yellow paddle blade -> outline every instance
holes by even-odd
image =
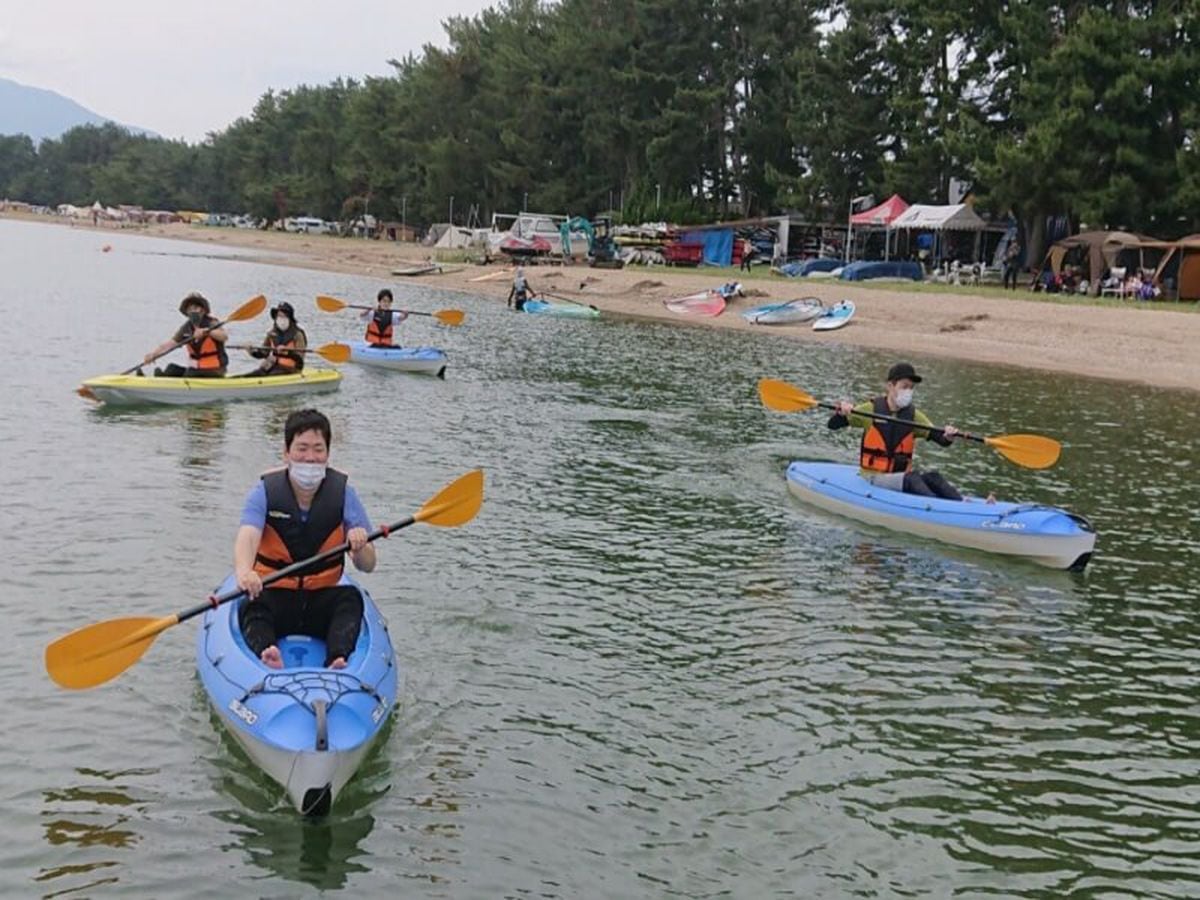
[[[761,401],[767,408],[781,412],[790,412],[803,411],[817,406],[819,401],[798,388],[784,381],[773,379],[761,379],[758,384],[758,390]]]
[[[267,306],[267,298],[261,294],[250,299],[240,306],[224,320],[236,322],[248,320],[254,318],[263,312]]]
[[[433,316],[444,324],[455,326],[461,325],[466,315],[463,311],[455,309],[446,309],[434,312]]]
[[[346,308],[349,304],[332,296],[322,295],[317,295],[316,300],[317,306],[322,310],[328,312],[336,312]]]
[[[1057,461],[1061,452],[1061,445],[1058,441],[1041,435],[1016,434],[983,438],[984,442],[1018,465],[1033,469],[1051,468]]]
[[[476,469],[464,475],[444,488],[436,495],[427,501],[413,517],[415,521],[442,527],[455,527],[470,521],[477,513],[481,505],[483,496],[483,471]]]
[[[335,342],[331,342],[315,348],[315,352],[325,359],[332,363],[339,364],[344,363],[349,361],[351,357],[351,348],[346,344]]]
[[[45,652],[45,663],[48,674],[59,686],[70,689],[82,689],[97,686],[117,676],[136,662],[145,652],[158,634],[178,622],[177,614],[161,618],[142,617],[114,619],[86,626],[70,633],[48,645]]]

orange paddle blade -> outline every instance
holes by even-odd
[[[322,310],[328,312],[336,312],[346,308],[349,304],[343,301],[328,295],[317,295],[316,300],[317,306]]]
[[[1059,458],[1061,451],[1061,445],[1058,441],[1041,435],[1023,434],[983,437],[984,442],[1018,465],[1033,469],[1041,469],[1053,466]]]
[[[117,676],[136,662],[160,633],[178,622],[177,614],[161,618],[140,617],[115,619],[89,625],[72,632],[48,645],[45,652],[45,663],[48,674],[59,686],[70,689],[82,689],[97,686]]]
[[[792,412],[808,410],[818,405],[819,401],[810,395],[791,384],[780,380],[772,379],[761,379],[758,384],[758,389],[761,402],[768,408],[780,412]]]
[[[225,321],[231,321],[235,322],[248,320],[254,318],[263,312],[267,306],[267,299],[264,295],[260,294],[247,301],[226,317]]]
[[[351,348],[346,344],[335,342],[331,342],[315,348],[315,352],[325,359],[332,363],[339,364],[348,362],[351,357]]]
[[[444,324],[454,326],[461,325],[466,315],[463,311],[455,309],[446,309],[434,312],[433,315],[436,319]]]
[[[431,498],[414,514],[413,520],[431,525],[445,527],[454,527],[470,521],[477,513],[481,506],[483,495],[483,472],[477,469],[462,476],[441,490],[438,494]]]

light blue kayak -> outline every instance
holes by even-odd
[[[742,316],[752,324],[787,324],[807,322],[821,315],[824,310],[822,302],[817,298],[808,297],[785,302],[758,306],[743,312]]]
[[[580,304],[562,303],[556,303],[538,300],[526,300],[522,311],[532,314],[565,317],[590,318],[599,317],[600,311],[594,307]]]
[[[1061,509],[1043,505],[1006,502],[987,503],[979,498],[969,497],[959,501],[931,498],[879,488],[860,477],[858,466],[818,462],[792,462],[786,475],[790,492],[807,503],[862,522],[978,550],[1023,558],[1047,567],[1082,571],[1092,556],[1097,533],[1084,518]]]
[[[381,347],[373,346],[364,341],[349,342],[351,353],[350,361],[355,363],[406,372],[431,374],[444,378],[448,358],[444,351],[431,347]]]
[[[210,702],[231,735],[262,770],[285,789],[293,805],[303,814],[324,815],[370,751],[395,705],[399,681],[395,657],[385,621],[365,590],[357,585],[364,599],[364,619],[358,642],[343,670],[324,669],[325,647],[323,640],[295,635],[278,641],[285,668],[276,671],[267,667],[248,650],[238,623],[238,610],[245,599],[228,602],[206,612],[197,639],[197,669]],[[232,575],[224,581],[216,593],[237,589]],[[342,584],[355,584],[344,576]]]

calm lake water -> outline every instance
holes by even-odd
[[[0,897],[300,897],[344,891],[410,897],[1200,896],[1200,563],[1197,395],[911,356],[926,378],[918,399],[932,418],[984,433],[1045,432],[1064,441],[1063,461],[1048,471],[1021,470],[984,447],[926,448],[922,458],[968,490],[1062,505],[1091,517],[1101,537],[1086,575],[1055,572],[877,531],[803,507],[787,495],[782,472],[792,458],[852,459],[853,437],[826,431],[823,413],[783,416],[763,411],[753,389],[759,376],[785,377],[821,398],[867,396],[892,360],[875,352],[640,322],[543,320],[424,285],[395,284],[398,306],[465,309],[468,322],[457,330],[410,318],[402,338],[444,347],[452,357],[447,381],[346,367],[341,391],[313,399],[334,421],[333,464],[348,469],[376,522],[398,520],[459,474],[480,465],[488,476],[483,511],[463,529],[412,528],[380,545],[380,569],[363,579],[388,617],[405,673],[402,702],[385,740],[325,823],[302,822],[219,731],[193,670],[194,621],[169,630],[119,680],[83,694],[57,690],[41,667],[44,645],[69,630],[107,617],[168,614],[197,603],[226,574],[242,498],[258,474],[279,459],[282,421],[303,399],[196,409],[104,411],[72,392],[82,378],[128,367],[178,326],[178,298],[198,288],[225,312],[257,293],[294,303],[313,344],[358,335],[358,320],[316,311],[318,292],[366,303],[384,282],[220,259],[221,250],[135,237],[0,221],[0,340],[11,352],[0,378],[0,429],[9,460],[0,523],[10,550],[2,601],[13,641],[0,675],[7,711],[0,760],[6,836],[0,851]],[[266,318],[233,327],[235,341],[255,340],[268,326]]]

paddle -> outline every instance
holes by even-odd
[[[233,589],[184,611],[160,618],[138,617],[112,619],[83,627],[60,638],[48,645],[45,652],[45,663],[48,674],[61,688],[84,689],[100,685],[122,673],[142,656],[156,637],[168,628],[243,595],[243,589]],[[367,536],[372,541],[418,522],[441,527],[456,527],[470,521],[481,507],[483,488],[483,472],[477,469],[467,473],[445,487],[413,514],[388,526],[379,528]],[[263,579],[262,584],[266,586],[316,563],[334,558],[348,551],[349,543],[345,543],[291,565]]]
[[[343,343],[331,342],[315,348],[283,348],[281,352],[296,353],[315,353],[332,363],[339,364],[349,361],[351,354],[350,347]],[[272,352],[279,350],[280,348],[252,345],[227,345],[227,349],[258,350]]]
[[[994,436],[979,436],[966,432],[959,432],[957,437],[988,445],[1016,464],[1031,469],[1047,468],[1055,464],[1061,452],[1061,445],[1058,441],[1041,435],[1021,434]],[[835,404],[822,402],[789,383],[773,379],[761,379],[758,385],[760,399],[765,406],[778,412],[790,412],[803,411],[816,407],[835,410]],[[877,421],[908,423],[898,418],[874,413],[855,413]],[[944,433],[944,429],[935,427],[929,430],[935,433]]]
[[[465,315],[463,311],[455,309],[443,309],[431,313],[412,310],[397,310],[411,315],[432,316],[444,324],[452,326],[459,326],[464,321]],[[327,295],[319,295],[316,299],[317,306],[322,310],[328,312],[336,312],[346,308],[374,311],[377,307],[349,303]]]
[[[224,319],[207,330],[212,331],[230,322],[246,321],[259,315],[267,307],[267,300],[265,296],[260,294],[245,302]],[[154,354],[149,361],[144,360],[140,363],[122,371],[120,375],[128,375],[138,371],[144,366],[172,352],[189,341],[179,341],[164,351]],[[91,399],[96,399],[95,393],[85,386],[81,386],[75,390],[81,396]]]

